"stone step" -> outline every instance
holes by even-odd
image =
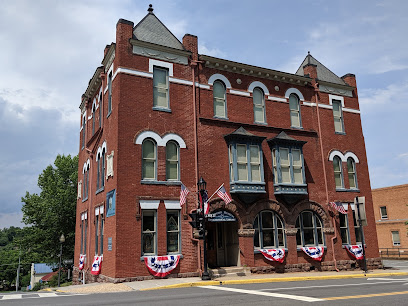
[[[245,267],[221,267],[219,268],[209,269],[210,276],[213,278],[217,278],[225,276],[245,276],[251,274],[249,268]]]

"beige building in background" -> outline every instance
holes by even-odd
[[[408,237],[407,233],[408,226],[406,223],[408,220],[408,184],[401,185],[382,188],[372,190],[374,213],[375,213],[376,227],[380,252],[384,253],[387,250],[380,250],[386,248],[392,249],[405,248],[404,257],[408,255]]]

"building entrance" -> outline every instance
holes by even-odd
[[[207,233],[208,265],[212,268],[219,267],[240,266],[239,246],[238,231],[238,223],[233,215],[226,212],[218,212],[223,213],[224,217],[228,214],[230,218],[225,218],[221,221],[220,218],[208,218],[207,226]]]

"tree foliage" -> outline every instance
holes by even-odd
[[[41,190],[40,194],[26,192],[26,195],[22,199],[23,205],[22,209],[23,215],[23,222],[28,226],[25,231],[24,243],[30,246],[32,251],[39,254],[42,258],[42,262],[56,262],[60,252],[60,244],[59,239],[62,233],[65,237],[65,243],[63,243],[63,258],[67,258],[72,259],[74,254],[75,232],[76,204],[77,194],[78,162],[77,156],[72,157],[70,156],[58,155],[55,160],[54,165],[47,166],[39,176],[38,181],[38,185]]]

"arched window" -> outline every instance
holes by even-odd
[[[310,246],[320,246],[324,245],[323,232],[322,227],[322,223],[318,215],[311,211],[302,211],[299,215],[296,221],[297,234],[296,235],[297,245],[301,247]]]
[[[263,90],[258,87],[256,87],[253,91],[254,117],[254,121],[257,123],[264,123],[266,122],[265,117],[265,96]]]
[[[95,131],[95,121],[96,119],[95,117],[96,113],[95,115],[96,110],[95,108],[95,104],[93,104],[92,111],[92,135],[94,135]]]
[[[101,127],[102,121],[102,106],[103,108],[102,101],[102,93],[101,91],[99,98],[99,127]]]
[[[142,179],[151,180],[156,180],[156,163],[157,157],[156,148],[156,144],[153,140],[149,139],[145,139],[143,142],[142,147]]]
[[[87,114],[83,115],[82,133],[82,150],[85,146],[85,142],[86,130],[86,115]]]
[[[280,217],[273,211],[264,210],[260,212],[255,218],[253,225],[254,230],[255,228],[254,243],[254,249],[265,248],[272,248],[285,247],[284,225]]]
[[[218,80],[213,82],[213,92],[214,112],[214,117],[225,118],[227,118],[226,101],[226,88],[223,82],[222,82]]]
[[[291,126],[294,127],[301,127],[300,107],[299,100],[298,96],[295,94],[290,94],[289,99],[290,114],[291,122]]]
[[[333,159],[334,176],[335,180],[335,184],[336,188],[344,188],[343,179],[342,167],[342,163],[340,157],[336,156]]]
[[[347,160],[348,177],[349,181],[349,188],[352,189],[356,189],[357,187],[357,179],[356,174],[355,161],[350,156]]]
[[[178,145],[173,141],[169,141],[166,146],[166,179],[169,180],[179,180],[179,152]]]

